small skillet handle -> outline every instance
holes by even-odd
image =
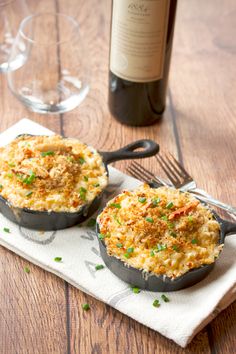
[[[151,140],[146,139],[142,139],[134,142],[118,150],[110,152],[101,152],[99,153],[103,156],[103,160],[105,164],[108,164],[116,161],[130,159],[134,159],[150,157],[158,153],[159,149],[159,145],[155,142]],[[139,151],[134,151],[139,148],[143,148],[143,150]]]
[[[225,236],[228,236],[232,234],[236,234],[236,223],[235,223],[228,221],[224,220],[224,222],[223,223]]]

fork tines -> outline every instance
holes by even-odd
[[[155,175],[146,169],[138,163],[133,161],[127,168],[127,171],[134,177],[139,179],[144,182],[148,183],[153,179],[155,178]]]
[[[192,178],[183,167],[175,158],[172,154],[168,153],[163,153],[155,156],[156,159],[168,177],[169,179],[175,186],[182,183],[184,179],[184,182],[192,181]]]

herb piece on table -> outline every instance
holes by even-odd
[[[161,297],[164,302],[169,302],[170,301],[168,297],[164,294],[162,294]]]
[[[96,224],[96,219],[92,218],[88,221],[87,226],[90,227],[94,227]]]
[[[104,265],[100,264],[97,264],[95,267],[96,270],[99,270],[104,269]]]
[[[160,303],[158,299],[155,299],[153,302],[153,306],[156,307],[160,307]]]
[[[55,257],[54,260],[56,262],[61,262],[62,261],[62,257]]]
[[[27,267],[24,267],[24,272],[29,274],[30,272],[30,271],[29,267],[25,266]]]
[[[134,294],[139,294],[141,292],[140,288],[136,287],[137,286],[132,286],[131,288]]]
[[[10,233],[10,229],[5,227],[3,229],[4,232],[9,233]]]
[[[83,304],[82,307],[83,310],[88,311],[90,309],[90,305],[87,303],[85,304]]]

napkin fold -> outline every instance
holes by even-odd
[[[95,271],[95,265],[103,263],[100,256],[99,247],[94,228],[88,227],[86,222],[80,227],[76,226],[65,230],[45,232],[44,233],[20,227],[10,221],[0,214],[0,230],[6,227],[10,229],[10,233],[0,232],[0,244],[33,263],[46,270],[55,274],[77,288],[106,303],[130,317],[171,339],[184,348],[200,330],[225,308],[236,299],[236,234],[226,238],[225,247],[213,270],[204,280],[192,287],[175,292],[166,293],[170,300],[168,303],[162,302],[159,308],[152,307],[153,300],[161,298],[161,293],[142,291],[138,294],[134,294],[129,285],[120,280],[106,268],[99,271]],[[137,187],[141,182],[124,174],[109,166],[109,185],[105,192],[104,202],[124,189],[131,189]],[[23,133],[40,134],[53,134],[51,131],[27,119],[23,119],[0,135],[0,145],[2,146],[8,143],[18,135]],[[58,263],[54,261],[54,257],[62,257],[62,261]]]

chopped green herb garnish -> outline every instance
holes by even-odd
[[[140,203],[145,203],[146,202],[146,198],[144,197],[139,197],[138,200]]]
[[[119,248],[122,248],[123,246],[123,244],[122,243],[118,243],[115,245]]]
[[[94,227],[96,224],[96,219],[92,218],[88,221],[87,226],[90,227]]]
[[[124,257],[128,259],[129,257],[130,259],[130,253],[126,253],[125,252]]]
[[[148,217],[144,219],[146,220],[146,221],[150,223],[154,223],[154,221],[152,217]]]
[[[131,247],[127,249],[127,253],[133,253],[134,252],[134,248],[132,247]]]
[[[168,222],[168,226],[171,230],[172,229],[175,227],[175,224],[170,222]]]
[[[30,273],[30,271],[29,267],[24,267],[24,272],[26,273]]]
[[[15,163],[8,163],[9,167],[15,167]]]
[[[1,185],[0,183],[0,189],[4,188],[3,187],[2,183]]]
[[[80,187],[79,191],[80,197],[84,202],[86,199],[86,195],[87,191],[84,187]]]
[[[155,299],[153,302],[153,306],[156,307],[160,307],[160,304],[158,299]]]
[[[120,225],[122,225],[118,218],[114,215],[114,220]]]
[[[95,187],[99,187],[101,185],[98,183],[92,185]]]
[[[56,262],[61,262],[62,261],[62,257],[55,257],[54,260]]]
[[[170,301],[168,297],[164,294],[162,294],[161,297],[162,298],[164,302],[169,302]]]
[[[10,233],[10,229],[5,227],[3,229],[4,232],[9,233]]]
[[[53,151],[49,151],[45,152],[41,152],[41,156],[44,157],[48,156],[52,156],[56,153]]]
[[[99,239],[102,240],[106,237],[106,235],[99,233],[98,236]]]
[[[154,257],[155,255],[154,251],[152,249],[150,252],[150,256]]]
[[[5,175],[9,178],[12,178],[13,176],[13,174],[12,173],[8,173]]]
[[[109,205],[110,207],[114,207],[118,209],[121,209],[121,205],[118,203],[110,203]]]
[[[86,176],[84,176],[84,180],[87,182],[89,178]]]
[[[191,242],[193,244],[197,244],[198,243],[197,239],[192,239]]]
[[[167,249],[167,245],[166,244],[162,245],[163,244],[157,244],[156,249],[157,247],[157,252],[159,252]]]
[[[177,245],[173,245],[172,248],[173,250],[178,252],[179,250],[179,246]]]
[[[86,303],[87,304],[83,304],[82,306],[83,310],[88,311],[90,309],[90,305]]]
[[[99,270],[104,269],[104,265],[100,264],[97,264],[95,267],[96,270]]]
[[[173,206],[174,205],[173,202],[168,202],[166,206],[167,209],[171,209]]]
[[[81,165],[85,163],[85,159],[82,157],[80,157],[78,161]]]
[[[29,191],[24,195],[27,197],[31,196],[33,193],[33,191]]]
[[[30,171],[30,176],[25,178],[22,182],[28,185],[33,183],[36,177],[35,173],[32,171]]]
[[[67,160],[73,163],[75,161],[73,157],[69,156],[68,155]]]
[[[158,205],[160,203],[161,199],[159,198],[154,198],[152,201],[152,206],[154,207]]]
[[[137,294],[141,292],[140,288],[139,288],[135,286],[131,287],[131,288],[134,294]]]
[[[171,230],[170,235],[175,238],[176,236],[177,238],[177,236],[176,232],[172,231]]]
[[[193,221],[193,217],[192,216],[188,216],[188,220],[191,224]]]
[[[168,221],[168,217],[165,215],[164,215],[160,218],[163,219],[161,220]]]

